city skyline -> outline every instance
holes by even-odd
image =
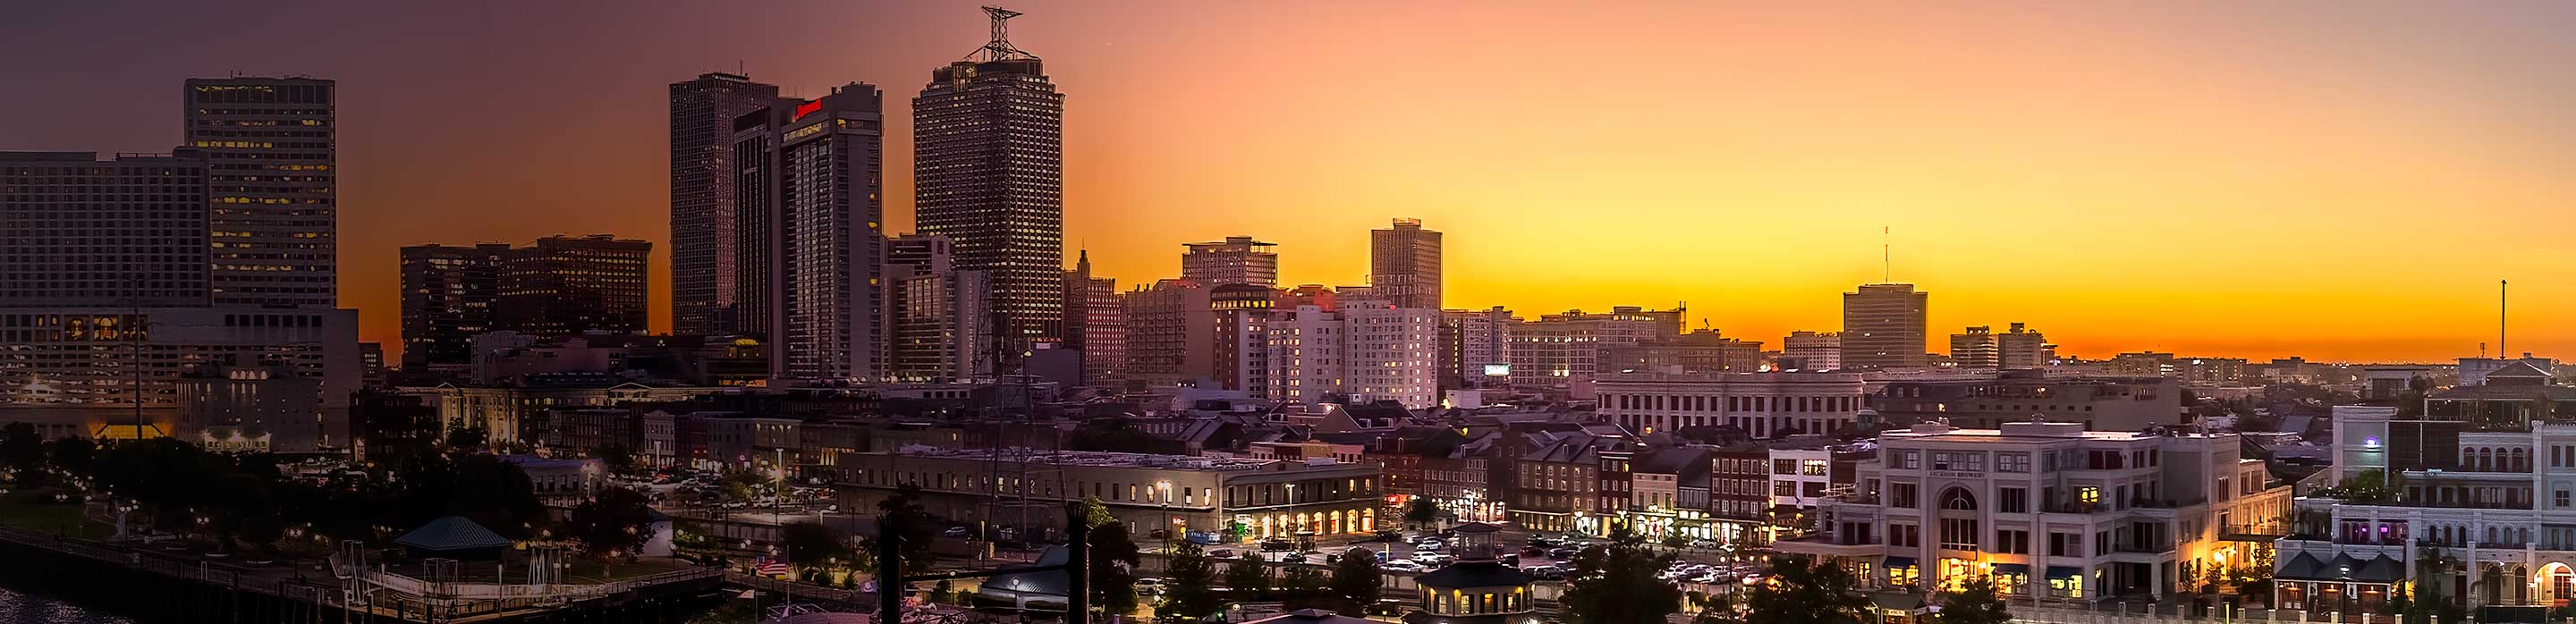
[[[1052,80],[1066,91],[1066,255],[1089,249],[1098,275],[1136,286],[1179,275],[1171,246],[1244,234],[1279,243],[1282,284],[1358,284],[1368,274],[1366,230],[1408,216],[1447,234],[1448,308],[1507,307],[1521,316],[1691,302],[1692,318],[1773,349],[1790,330],[1838,331],[1838,293],[1880,278],[1878,227],[1893,227],[1894,280],[1941,294],[1927,325],[1934,334],[2019,320],[2046,328],[2063,353],[2098,358],[2143,349],[2204,356],[2433,361],[2469,355],[2496,339],[2495,279],[2515,281],[2513,341],[2488,352],[2562,352],[2576,337],[2552,322],[2576,303],[2562,244],[2545,235],[2572,217],[2557,205],[2576,146],[2556,133],[2576,84],[2530,67],[2571,45],[2545,36],[2563,5],[2492,5],[2473,15],[2398,5],[2359,5],[2317,22],[2291,7],[1978,8],[2019,29],[1973,50],[1942,46],[1978,25],[1896,26],[1924,8],[1822,9],[1811,15],[1723,8],[1692,26],[1740,51],[1604,40],[1640,16],[1577,16],[1555,24],[1530,24],[1531,7],[1482,7],[1455,30],[1415,33],[1394,26],[1433,9],[1324,7],[1261,17],[1259,7],[1192,7],[1146,19],[1124,4],[1089,12],[1034,2],[1012,37],[1047,56]],[[31,83],[82,96],[0,104],[0,114],[67,121],[0,128],[0,143],[33,150],[160,152],[174,145],[172,85],[196,76],[301,74],[338,81],[341,305],[360,309],[365,339],[398,345],[397,248],[608,233],[669,247],[663,133],[667,84],[734,68],[806,98],[849,80],[903,86],[980,42],[982,17],[962,6],[833,7],[874,18],[816,22],[910,23],[856,49],[808,48],[834,29],[796,27],[767,42],[726,39],[648,51],[587,36],[701,26],[688,9],[566,30],[568,9],[499,6],[398,19],[403,8],[335,8],[265,26],[238,16],[161,11],[124,32],[114,5],[38,8],[25,24],[0,27],[13,58],[35,59]],[[303,19],[356,25],[319,38],[357,51],[346,60],[305,58],[255,45],[221,54],[175,40],[104,76],[58,74],[85,50],[180,26],[293,30]],[[1471,44],[1508,57],[1520,84],[1580,94],[1537,104],[1509,101],[1498,69],[1452,67],[1412,83],[1350,71],[1359,60]],[[1227,77],[1154,75],[1225,28],[1270,89],[1245,93]],[[887,231],[911,231],[910,116],[888,111]],[[1491,50],[1491,43],[1555,30],[1599,47],[1567,60]],[[356,43],[387,29],[429,31],[459,15],[490,20],[383,44],[455,53],[416,59]],[[1681,89],[1670,101],[1629,101],[1586,92],[1583,77]],[[655,253],[653,328],[668,330],[668,253]],[[1451,96],[1488,106],[1434,121],[1419,118]],[[408,89],[465,89],[514,97],[458,102]],[[1666,81],[1685,68],[1738,79],[1707,87]],[[1668,137],[1619,118],[1691,120]],[[1281,106],[1325,108],[1306,120],[1260,114]],[[2113,44],[2048,32],[2097,33],[2127,21]],[[1233,125],[1245,114],[1282,127],[1255,132]],[[640,63],[596,67],[590,60],[640,53]],[[561,53],[526,65],[505,62],[548,48]],[[1389,25],[1375,30],[1331,28],[1348,19]]]

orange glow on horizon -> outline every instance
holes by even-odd
[[[2576,229],[2576,80],[2562,70],[2576,43],[2555,31],[2576,17],[2570,5],[2359,3],[1687,3],[1579,8],[1535,3],[1164,3],[1017,1],[1012,41],[1042,57],[1066,100],[1067,261],[1080,248],[1124,289],[1177,275],[1181,243],[1250,234],[1278,244],[1283,282],[1352,285],[1365,279],[1368,230],[1408,216],[1445,233],[1448,308],[1508,307],[1519,315],[1689,303],[1692,320],[1775,349],[1789,330],[1839,330],[1841,292],[1880,279],[1881,228],[1892,228],[1893,278],[1931,292],[1930,352],[1964,326],[2026,322],[2068,353],[2095,359],[2137,349],[2262,360],[2297,355],[2316,361],[2441,361],[2496,350],[2496,280],[2514,281],[2512,351],[2576,359],[2576,270],[2567,233]],[[737,67],[807,98],[854,79],[886,89],[888,224],[910,230],[910,101],[932,69],[984,43],[984,17],[970,5],[810,2],[744,11],[716,4],[613,11],[576,5],[316,6],[305,16],[230,15],[220,10],[69,9],[0,31],[27,84],[77,96],[0,104],[10,118],[54,121],[0,126],[0,148],[164,152],[175,140],[177,81],[232,70],[334,77],[341,82],[341,300],[362,310],[362,338],[399,350],[396,247],[420,243],[527,242],[544,235],[604,232],[656,241],[654,327],[668,329],[666,84]],[[144,70],[89,77],[105,54]]]

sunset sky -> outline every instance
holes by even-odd
[[[1287,283],[1360,284],[1367,270],[1367,230],[1409,216],[1447,234],[1448,307],[1506,306],[1523,315],[1688,301],[1693,320],[1775,348],[1786,331],[1839,329],[1839,292],[1880,278],[1881,228],[1892,230],[1893,277],[1931,291],[1932,351],[1961,326],[2028,322],[2070,353],[2096,358],[2140,348],[2199,355],[2358,361],[2447,361],[2495,340],[2497,279],[2514,281],[2511,350],[2576,358],[2575,2],[2023,2],[1721,3],[1015,2],[1014,43],[1041,56],[1066,99],[1067,255],[1081,247],[1123,287],[1177,275],[1180,243],[1247,234],[1278,243]],[[655,328],[667,329],[667,83],[735,68],[808,97],[850,80],[879,84],[893,114],[886,179],[890,225],[910,230],[909,101],[936,67],[984,43],[985,19],[970,2],[134,2],[16,3],[0,36],[0,150],[167,151],[179,138],[181,80],[194,76],[305,74],[339,80],[341,300],[361,310],[366,340],[398,342],[396,247],[603,232],[656,240]]]

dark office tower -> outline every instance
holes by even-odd
[[[831,381],[873,381],[885,378],[889,312],[884,305],[887,242],[882,229],[882,92],[867,83],[850,83],[813,102],[775,101],[769,108],[739,117],[733,139],[742,281],[738,283],[740,320],[768,338],[772,377],[784,380]]]
[[[533,246],[510,250],[499,268],[495,318],[498,328],[543,337],[559,337],[594,331],[637,334],[649,331],[647,266],[651,244],[644,240],[623,239],[603,234],[580,237],[555,236],[538,239]]]
[[[91,152],[0,152],[0,306],[195,307],[209,305],[206,167],[201,155],[183,147],[176,155],[123,155],[102,162]]]
[[[1394,219],[1391,228],[1371,231],[1371,294],[1400,308],[1440,309],[1442,302],[1442,233],[1423,228],[1420,219]]]
[[[992,281],[992,305],[1009,323],[999,333],[1016,343],[1060,338],[1063,300],[1061,130],[1063,97],[1047,79],[1039,58],[1011,46],[1005,36],[1004,21],[1018,14],[988,7],[993,27],[991,41],[973,56],[934,70],[932,80],[913,101],[917,223],[921,232],[948,236],[954,243],[956,269],[988,271]]]
[[[730,308],[735,304],[738,269],[732,158],[733,122],[742,115],[766,108],[778,97],[779,87],[750,81],[745,75],[707,72],[692,80],[669,84],[670,128],[670,208],[673,333],[685,335],[717,335],[735,332]]]
[[[400,249],[402,298],[401,307],[403,372],[411,376],[423,375],[435,367],[463,367],[471,364],[471,337],[495,329],[493,303],[498,289],[500,266],[511,250],[507,244],[488,243],[471,246],[433,245],[408,246]]]
[[[1916,291],[1911,284],[1887,283],[1860,285],[1855,292],[1844,293],[1844,325],[1841,337],[1841,367],[1863,370],[1928,366],[1926,323],[1929,293]]]
[[[208,162],[212,296],[215,303],[330,308],[336,303],[336,154],[333,80],[305,78],[194,78],[186,81],[184,145],[204,151]]]

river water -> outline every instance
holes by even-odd
[[[49,624],[62,623],[139,624],[137,620],[6,587],[0,585],[0,624]]]

